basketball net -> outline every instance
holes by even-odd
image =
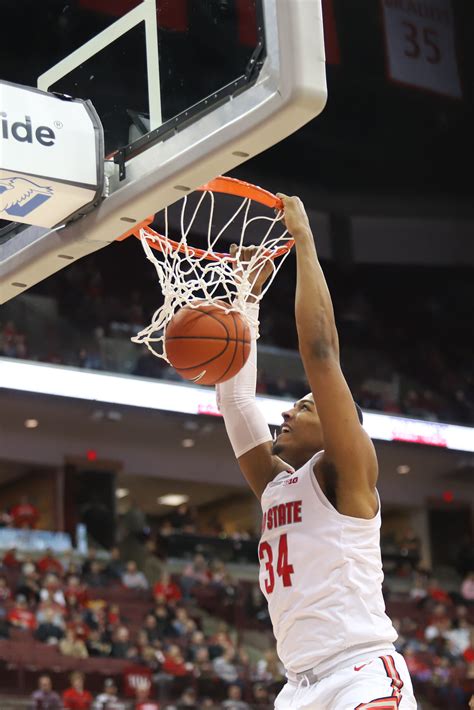
[[[201,194],[194,208],[189,209],[187,196],[183,197],[180,213],[181,238],[177,242],[170,238],[168,207],[164,211],[164,234],[159,234],[147,226],[139,226],[132,233],[140,239],[147,259],[154,264],[165,302],[155,312],[149,325],[132,338],[133,342],[146,345],[153,354],[168,361],[165,344],[166,327],[176,312],[183,307],[197,308],[203,305],[212,305],[226,312],[237,311],[246,319],[253,332],[258,335],[258,309],[250,307],[260,301],[268,290],[294,243],[282,222],[283,211],[281,201],[270,193],[243,182],[229,178],[219,178],[200,188]],[[224,193],[243,198],[238,207],[221,229],[215,229],[214,222],[216,197]],[[188,244],[188,238],[199,214],[200,218],[207,209],[209,214],[205,249],[198,249]],[[263,236],[248,262],[240,262],[243,247],[252,245],[247,238],[251,224],[253,233],[256,225]],[[272,263],[273,269],[259,296],[251,295],[253,284],[268,263]],[[233,229],[231,242],[238,244],[236,258],[227,253],[217,251],[218,244]],[[274,216],[262,214],[251,216],[251,205],[258,203],[262,210],[275,211]],[[236,222],[240,216],[241,221],[239,241],[235,240]]]

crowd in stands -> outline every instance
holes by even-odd
[[[334,302],[344,368],[355,397],[363,408],[435,420],[474,423],[474,369],[466,344],[469,340],[469,304],[473,302],[472,279],[462,270],[442,271],[427,268],[358,266],[356,270],[345,273],[328,263],[324,265]],[[48,343],[33,346],[21,323],[8,320],[0,324],[0,353],[8,357],[24,358],[93,369],[114,369],[120,365],[111,362],[102,344],[104,338],[129,338],[146,325],[159,303],[160,296],[154,273],[147,268],[136,245],[114,245],[117,259],[100,252],[62,271],[31,291],[57,299],[59,316],[74,328],[78,345],[71,351],[70,338],[54,338],[49,332]],[[292,304],[294,300],[294,264],[289,260],[272,291],[272,297],[263,303],[261,317],[261,343],[296,351],[297,343]],[[257,391],[271,395],[298,397],[307,391],[307,382],[290,374],[276,377],[270,371],[260,370]],[[145,350],[138,351],[134,363],[122,363],[122,367],[139,376],[172,379],[179,379],[171,368]],[[125,250],[127,261],[127,286],[118,268]],[[447,285],[439,289],[440,278]]]
[[[42,648],[46,664],[37,669],[37,687],[32,696],[33,708],[60,708],[100,710],[165,710],[189,708],[225,708],[235,710],[269,707],[282,682],[284,672],[273,650],[257,652],[243,644],[244,629],[258,630],[267,637],[269,650],[272,644],[267,606],[256,584],[233,579],[222,562],[197,555],[176,574],[170,575],[166,560],[158,559],[158,567],[140,569],[134,560],[123,560],[117,548],[102,558],[93,547],[82,561],[69,554],[58,557],[49,550],[38,558],[8,550],[0,563],[0,666],[11,661],[11,643],[21,644],[26,662],[31,649]],[[474,687],[474,568],[468,571],[458,590],[448,592],[430,574],[417,566],[410,572],[408,592],[393,594],[385,587],[387,605],[399,634],[396,646],[405,655],[416,687],[437,707],[464,708]],[[93,663],[107,662],[107,680],[98,682]],[[47,697],[50,705],[40,704]],[[213,618],[212,632],[208,623]]]
[[[133,560],[122,561],[116,549],[106,560],[100,560],[95,549],[91,548],[88,558],[80,562],[68,554],[59,558],[50,551],[36,559],[9,549],[4,555],[0,567],[0,640],[0,663],[11,660],[9,642],[24,644],[26,661],[29,648],[38,648],[38,643],[54,652],[46,656],[51,667],[79,671],[72,674],[69,686],[59,694],[52,689],[52,672],[40,675],[37,689],[32,696],[38,703],[34,708],[75,708],[113,710],[124,707],[142,710],[218,707],[239,710],[270,705],[276,683],[283,678],[274,654],[251,659],[235,633],[231,632],[225,622],[216,620],[213,632],[204,629],[195,590],[203,589],[222,601],[228,594],[229,580],[224,566],[218,561],[211,564],[199,555],[175,577],[171,577],[162,560],[160,578],[146,576]],[[93,694],[87,684],[94,659],[107,660],[114,675],[106,680],[102,693]],[[52,704],[42,706],[40,699],[49,697]],[[123,706],[123,702],[133,697],[134,704]],[[80,663],[89,663],[85,674]],[[70,665],[61,663],[61,659],[70,659]]]

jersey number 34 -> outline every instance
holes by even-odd
[[[288,549],[287,534],[285,533],[280,535],[278,543],[278,555],[276,568],[276,572],[282,580],[284,588],[292,586],[292,581],[291,576],[294,572],[294,567],[288,562]],[[260,543],[259,548],[259,560],[264,562],[267,575],[264,581],[265,589],[267,594],[272,594],[275,584],[275,575],[273,563],[273,551],[271,545],[265,541]]]

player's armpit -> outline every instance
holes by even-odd
[[[337,354],[330,351],[322,353],[316,350],[308,352],[301,352],[306,374],[314,397],[323,433],[324,445],[324,460],[332,465],[337,472],[338,485],[353,502],[350,511],[339,510],[345,514],[358,516],[358,509],[361,508],[360,517],[371,517],[367,513],[369,508],[375,514],[377,507],[375,488],[378,472],[377,458],[372,441],[360,423],[352,395],[341,369]],[[357,501],[362,501],[361,507]]]
[[[241,470],[249,485],[256,496],[260,499],[266,487],[273,479],[280,472],[291,469],[289,465],[282,461],[278,456],[272,455],[272,442],[268,441],[255,447],[238,458],[238,462]]]

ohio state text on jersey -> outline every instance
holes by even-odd
[[[380,547],[380,507],[375,517],[369,520],[342,515],[330,504],[320,487],[312,470],[321,451],[296,472],[281,472],[265,488],[261,501],[263,513],[262,534],[259,549],[260,570],[259,579],[261,589],[267,599],[279,656],[288,672],[292,674],[311,669],[316,673],[325,674],[334,666],[361,654],[390,649],[398,635],[387,615],[381,589],[383,577]]]

